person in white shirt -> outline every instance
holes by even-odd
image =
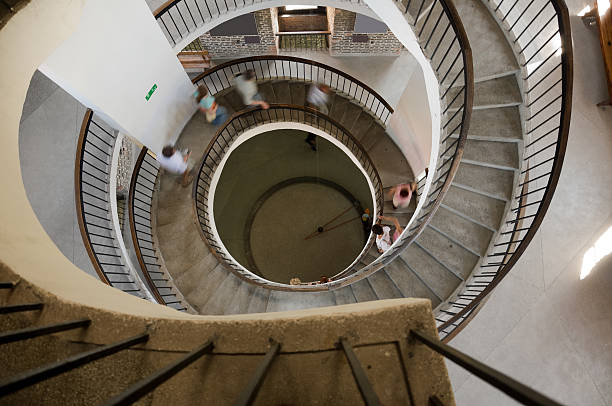
[[[182,175],[181,186],[187,186],[193,178],[190,174],[189,166],[187,162],[191,153],[188,152],[184,155],[173,146],[168,145],[164,147],[161,154],[157,155],[157,160],[162,168],[171,173],[179,175]]]
[[[263,100],[261,96],[258,92],[258,89],[256,81],[255,72],[251,69],[246,71],[235,76],[235,83],[237,90],[241,96],[244,104],[247,106],[259,106],[264,109],[269,109],[269,104]]]
[[[391,238],[390,233],[391,228],[388,226],[382,226],[377,223],[372,226],[372,231],[376,236],[376,242],[377,248],[379,253],[383,253],[389,249],[393,243],[393,242],[397,240],[403,231],[397,219],[393,217],[382,216],[378,216],[378,220],[384,220],[394,222],[395,230],[393,234],[393,238]]]
[[[306,100],[309,106],[317,109],[323,113],[328,115],[328,105],[329,97],[331,90],[327,85],[317,83],[313,83],[310,87]]]

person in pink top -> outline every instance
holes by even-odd
[[[416,182],[413,182],[409,184],[399,184],[391,188],[388,193],[390,198],[392,197],[392,204],[394,209],[396,210],[399,208],[405,208],[409,206],[412,194],[412,192],[416,190]]]

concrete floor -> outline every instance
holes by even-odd
[[[263,203],[254,218],[250,232],[250,245],[253,259],[257,268],[266,279],[286,283],[293,277],[299,277],[303,282],[319,280],[322,275],[331,276],[342,270],[352,263],[364,247],[364,233],[360,218],[360,214],[343,194],[328,186],[310,183],[297,183],[281,189],[267,198]],[[309,238],[319,225],[325,224],[348,209],[350,209],[327,227],[349,222],[339,227]]]
[[[78,136],[86,109],[74,98],[37,70],[32,78],[23,108],[19,132],[19,146],[22,176],[27,195],[31,205],[43,227],[62,253],[66,257],[79,268],[97,278],[97,275],[86,252],[77,221],[74,194],[74,166]]]
[[[569,5],[574,41],[574,96],[570,137],[561,177],[551,207],[535,239],[517,265],[494,292],[483,308],[465,329],[450,344],[567,405],[612,405],[612,317],[609,310],[612,306],[612,260],[603,261],[586,280],[579,281],[583,255],[593,242],[612,222],[612,108],[599,108],[595,105],[607,96],[600,46],[596,33],[585,28],[576,13],[590,2],[583,0],[569,0]],[[517,404],[502,393],[451,363],[447,362],[458,405],[513,405]]]

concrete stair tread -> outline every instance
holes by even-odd
[[[462,160],[468,161],[470,163],[476,163],[501,169],[506,169],[510,170],[518,168],[518,149],[515,143],[494,142],[490,141],[468,140],[465,145],[465,147]]]
[[[447,298],[454,291],[461,281],[447,269],[421,248],[414,244],[412,244],[403,251],[400,255],[413,271],[418,274],[423,281],[441,298]]]
[[[228,276],[228,272],[222,264],[219,264],[204,275],[200,275],[199,282],[194,288],[187,293],[183,293],[188,302],[195,308],[197,309],[200,314],[204,314],[203,311],[206,304],[211,298],[221,284]]]
[[[394,283],[389,277],[384,270],[382,270],[375,273],[367,278],[377,297],[382,300],[383,299],[402,298],[403,296],[401,291],[397,287]]]
[[[291,103],[295,105],[305,105],[306,99],[307,85],[303,82],[295,82],[291,81],[290,84]]]
[[[385,271],[390,278],[405,297],[424,298],[428,299],[432,301],[432,307],[436,306],[441,302],[414,273],[408,267],[401,259],[397,259],[385,267]]]
[[[345,107],[344,113],[339,121],[346,128],[351,131],[355,123],[361,114],[363,109],[355,103],[349,102]]]
[[[359,141],[362,142],[362,140],[368,133],[372,125],[375,125],[375,121],[374,118],[365,112],[362,111],[360,115],[359,115],[357,119],[349,129],[354,137]]]
[[[435,228],[443,233],[466,248],[481,255],[485,254],[493,234],[493,232],[454,213],[441,206],[432,219],[430,223]]]
[[[475,83],[474,88],[474,106],[484,106],[499,105],[518,104],[522,103],[522,98],[515,75],[508,75]],[[452,100],[457,93],[461,91],[462,87],[453,87],[448,91],[447,100]]]
[[[264,100],[270,103],[277,103],[277,101],[273,83],[269,81],[264,82],[258,83],[258,90],[260,94]]]
[[[194,216],[193,204],[179,204],[170,207],[166,206],[164,207],[158,207],[156,215],[156,223],[157,227],[166,225],[174,222],[178,216],[183,217],[189,218]]]
[[[238,286],[232,294],[232,299],[228,306],[224,310],[224,314],[240,314],[247,313],[252,296],[257,287],[245,281],[240,280],[240,284]]]
[[[410,182],[414,180],[414,175],[405,157],[399,149],[388,136],[384,136],[368,153],[381,178],[383,185],[393,185]]]
[[[381,143],[386,141],[392,144],[392,140],[388,137],[384,128],[378,124],[379,123],[374,122],[369,129],[366,135],[361,138],[361,144],[367,152],[376,147]]]
[[[438,260],[464,278],[467,278],[478,262],[479,256],[467,250],[441,234],[427,226],[417,239],[417,243],[431,254]]]
[[[295,310],[312,308],[329,306],[333,306],[336,304],[333,292],[297,292],[271,291],[266,311],[268,312],[281,311]]]
[[[261,313],[266,312],[267,307],[269,298],[271,291],[267,289],[259,288],[255,288],[251,294],[247,309],[247,313]]]
[[[225,278],[215,291],[214,293],[206,303],[199,311],[203,314],[212,314],[214,315],[227,314],[229,309],[230,304],[234,301],[236,294],[242,283],[240,279],[231,272],[227,272],[227,276]]]
[[[236,89],[232,87],[232,89],[228,91],[222,96],[222,100],[217,101],[224,106],[231,107],[235,111],[239,111],[245,108],[242,98]]]
[[[498,228],[504,214],[505,202],[463,189],[451,186],[443,201],[444,205],[464,214],[484,225],[490,228],[494,229]]]
[[[486,109],[481,109],[473,110],[469,128],[468,135],[472,135],[509,140],[522,140],[521,120],[518,107],[514,106],[510,107],[502,107]]]
[[[458,184],[481,192],[497,198],[508,200],[511,198],[514,178],[513,172],[494,168],[487,167],[461,162],[452,184]]]
[[[336,94],[332,96],[334,97],[330,97],[331,107],[329,112],[329,116],[333,119],[344,125],[342,122],[342,119],[345,113],[349,106],[350,102],[349,100]]]
[[[351,285],[343,288],[339,289],[333,291],[337,305],[356,303],[356,299],[352,291]]]
[[[375,292],[370,284],[367,279],[363,279],[351,285],[357,302],[361,302],[379,300]]]
[[[289,81],[282,80],[273,82],[274,91],[276,96],[276,103],[287,104],[291,104],[291,99],[290,86]]]
[[[484,5],[480,2],[467,0],[454,0],[455,6],[465,28],[472,50],[475,78],[485,77],[510,71],[514,71],[518,69],[518,65],[513,52],[504,35],[498,25]]]

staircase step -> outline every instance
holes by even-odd
[[[471,136],[480,136],[493,139],[508,140],[522,140],[521,117],[520,119],[519,108],[515,106],[503,107],[473,110],[468,134]]]
[[[333,292],[297,292],[271,291],[266,311],[269,312],[295,310],[312,308],[329,306],[333,306],[336,304]]]
[[[261,288],[257,288],[252,291],[247,310],[248,313],[262,313],[266,312],[267,307],[270,294],[271,290]]]
[[[216,267],[206,274],[200,276],[200,283],[192,290],[188,294],[183,293],[188,302],[195,308],[197,309],[200,314],[204,314],[203,311],[206,304],[222,283],[228,277],[228,272],[222,264],[218,264]]]
[[[269,81],[265,81],[265,82],[258,83],[258,90],[263,99],[264,100],[269,103],[277,103],[277,100],[274,87],[273,82]]]
[[[226,277],[214,292],[210,298],[203,307],[199,308],[202,314],[217,315],[226,314],[227,310],[233,299],[241,283],[240,279],[230,272],[226,272]]]
[[[517,105],[522,103],[522,97],[515,76],[511,75],[475,83],[474,88],[474,107],[483,106]],[[462,87],[453,87],[448,91],[447,98],[448,101],[452,100],[457,93],[461,91]]]
[[[374,119],[367,113],[362,111],[361,113],[350,129],[353,135],[357,140],[361,142],[369,132],[370,129],[375,123]]]
[[[464,214],[481,224],[492,229],[498,229],[502,220],[506,203],[505,202],[453,186],[451,186],[443,201],[444,205]]]
[[[290,87],[289,82],[284,80],[282,80],[273,82],[274,90],[276,97],[276,102],[283,104],[291,104],[291,98]]]
[[[464,247],[482,256],[486,253],[490,240],[493,236],[493,232],[482,226],[474,223],[454,213],[443,207],[440,207],[429,224]]]
[[[402,153],[389,137],[386,133],[384,137],[379,141],[368,153],[381,178],[383,185],[393,185],[410,182],[414,180],[414,176],[406,159]]]
[[[454,0],[455,6],[465,28],[472,50],[475,78],[480,78],[511,71],[517,70],[518,66],[512,50],[499,26],[485,6],[480,2],[468,0]]]
[[[367,278],[374,291],[376,295],[379,299],[386,299],[399,298],[403,297],[401,292],[394,283],[389,277],[384,270],[382,270],[375,273]]]
[[[511,170],[517,169],[519,164],[518,153],[518,146],[514,143],[509,143],[485,141],[473,140],[468,140],[465,145],[462,161],[466,162],[500,169]]]
[[[339,289],[333,291],[337,305],[356,303],[356,299],[353,293],[351,286],[349,286]]]
[[[387,135],[385,129],[377,123],[373,122],[366,135],[361,139],[361,143],[365,150],[369,151],[377,146],[385,140],[392,143],[391,139]],[[393,148],[397,150],[397,146]]]
[[[410,267],[439,297],[444,298],[448,297],[454,291],[461,281],[446,268],[438,262],[424,250],[415,244],[411,244],[400,255],[403,259]]]
[[[357,302],[361,302],[379,300],[375,292],[372,287],[369,283],[367,279],[363,279],[351,285],[354,294]]]
[[[512,196],[512,191],[514,179],[514,173],[510,171],[487,167],[461,162],[458,170],[453,181],[453,184],[464,186],[499,199],[509,200]]]
[[[350,101],[343,97],[336,94],[330,97],[331,107],[329,112],[329,116],[333,119],[341,123],[342,125],[342,119],[346,111],[349,107]]]
[[[436,307],[441,302],[414,273],[400,257],[385,267],[386,273],[402,293],[404,297],[417,298],[424,298],[429,299],[432,303],[432,307]]]
[[[467,278],[478,262],[479,256],[467,250],[433,229],[427,226],[418,238],[417,242],[422,248],[426,250],[438,260],[463,278]]]
[[[361,114],[362,110],[360,106],[350,101],[345,107],[345,111],[340,121],[345,128],[352,133],[354,125]]]
[[[290,82],[291,103],[295,105],[304,106],[306,101],[306,94],[307,88],[305,82]]]
[[[243,102],[242,98],[236,89],[232,87],[232,89],[223,94],[222,100],[223,100],[222,104],[231,108],[235,111],[241,111],[246,107]]]
[[[259,288],[245,281],[240,280],[240,283],[236,290],[230,295],[234,298],[233,299],[224,311],[224,314],[243,314],[248,312],[249,304],[251,300],[253,294],[255,290]]]
[[[173,223],[175,222],[177,217],[181,217],[186,218],[192,217],[194,213],[192,204],[182,204],[169,207],[158,206],[156,216],[156,224],[158,227]],[[137,210],[138,213],[143,214],[142,212]]]

